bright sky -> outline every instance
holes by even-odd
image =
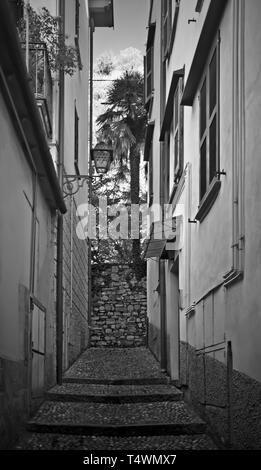
[[[149,9],[149,0],[114,0],[114,28],[96,28],[94,36],[94,60],[105,51],[112,51],[114,55],[119,53],[120,51],[129,47],[133,47],[139,49],[144,54],[147,34],[146,28],[148,23]]]
[[[94,36],[94,60],[105,51],[112,51],[114,55],[118,55],[120,51],[130,47],[138,48],[144,55],[145,49],[145,45],[147,37],[147,28],[149,13],[149,0],[114,0],[114,28],[96,28]],[[30,0],[30,4],[36,9],[44,5],[52,12],[52,7],[57,3],[52,0]]]

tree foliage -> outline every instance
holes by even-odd
[[[74,46],[66,44],[66,38],[62,33],[60,27],[60,18],[52,16],[48,9],[44,6],[38,13],[30,6],[28,7],[29,21],[29,42],[35,43],[44,42],[47,48],[50,67],[52,72],[56,72],[62,67],[65,74],[72,76],[77,68],[78,61],[76,48]],[[18,29],[21,41],[26,42],[26,24],[25,17],[18,22]]]
[[[130,195],[128,187],[129,179],[129,169],[126,167],[124,175],[120,172],[118,163],[116,163],[111,171],[100,180],[94,181],[92,188],[92,204],[96,209],[96,213],[97,221],[100,214],[99,203],[100,198],[106,198],[108,207],[115,206],[123,206],[128,207],[130,203]],[[128,262],[131,256],[131,251],[132,245],[130,240],[115,239],[111,237],[108,230],[108,238],[104,239],[99,236],[97,239],[92,241],[92,261],[95,263],[103,263],[112,262],[110,263]],[[108,226],[113,219],[114,218],[106,214],[108,218]]]
[[[115,239],[111,237],[108,230],[108,237],[106,240],[98,236],[96,240],[92,240],[92,261],[95,263],[113,263],[130,262],[132,258],[131,221],[130,190],[130,171],[127,164],[123,169],[117,160],[110,171],[100,179],[95,179],[92,185],[92,206],[96,208],[96,216],[98,222],[99,212],[99,198],[106,198],[108,205],[108,207],[117,206],[119,210],[123,207],[128,208],[128,239]],[[141,191],[141,203],[146,204],[146,193]],[[115,216],[107,215],[108,219],[108,225],[112,222]]]
[[[108,143],[113,145],[115,155],[120,169],[124,169],[127,165],[130,172],[130,200],[131,204],[140,204],[140,164],[141,150],[144,142],[146,121],[146,112],[144,106],[143,81],[143,77],[139,72],[131,70],[132,71],[125,71],[122,76],[114,81],[112,85],[108,90],[106,103],[107,109],[97,119],[100,135],[100,137]],[[137,268],[137,277],[141,266],[140,247],[140,240],[132,240],[132,257]]]
[[[128,159],[130,150],[134,147],[139,149],[144,140],[146,120],[146,112],[144,106],[143,88],[144,84],[142,75],[138,72],[132,71],[126,71],[120,78],[115,80],[112,85],[108,90],[106,103],[107,107],[106,111],[97,118],[99,129],[104,139],[113,142],[115,151],[118,158],[124,157]]]
[[[95,72],[99,75],[108,76],[112,73],[115,67],[115,65],[113,62],[113,58],[111,54],[109,53],[105,53],[99,57],[96,62],[95,68]]]

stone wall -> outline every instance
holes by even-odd
[[[92,313],[91,346],[96,347],[134,347],[146,345],[147,339],[147,308],[146,277],[137,282],[131,263],[130,265],[103,264],[93,266],[92,271],[92,293],[93,297],[92,306]]]

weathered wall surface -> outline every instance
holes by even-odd
[[[93,297],[92,314],[91,346],[96,347],[135,347],[145,345],[147,340],[147,309],[146,278],[137,281],[131,265],[102,264],[104,265],[94,266],[92,270],[92,293]]]
[[[1,241],[0,260],[0,416],[0,448],[4,449],[11,444],[16,437],[20,427],[29,412],[30,391],[33,387],[31,339],[32,325],[32,316],[30,310],[30,293],[34,294],[37,299],[46,308],[45,323],[46,338],[45,347],[46,362],[45,366],[44,387],[54,383],[55,366],[55,313],[52,281],[54,277],[54,219],[38,184],[36,188],[37,197],[34,196],[33,187],[34,173],[28,164],[23,148],[15,131],[15,127],[8,109],[0,92],[0,135],[3,149],[0,153],[0,194],[2,203],[0,209],[0,237]],[[33,207],[35,207],[36,220],[34,234],[34,244],[32,231]]]
[[[63,269],[64,301],[64,369],[68,368],[87,346],[88,342],[88,244],[87,240],[81,240],[77,237],[76,228],[78,220],[76,214],[77,206],[74,197],[67,199],[67,212],[64,218],[64,260]]]
[[[261,443],[261,426],[260,422],[261,404],[260,398],[261,394],[261,387],[260,383],[232,368],[228,353],[224,350],[224,354],[227,362],[222,364],[220,360],[215,359],[212,353],[201,353],[187,343],[181,341],[180,350],[180,358],[181,372],[180,377],[181,383],[187,387],[185,396],[197,409],[204,418],[209,424],[214,432],[224,445],[229,446],[233,449],[243,450],[260,449]]]

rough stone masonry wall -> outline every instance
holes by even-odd
[[[132,265],[103,264],[92,268],[92,292],[93,296],[92,307],[92,323],[91,346],[96,347],[134,347],[146,345],[147,339],[147,307],[146,278],[137,281],[133,271]]]

